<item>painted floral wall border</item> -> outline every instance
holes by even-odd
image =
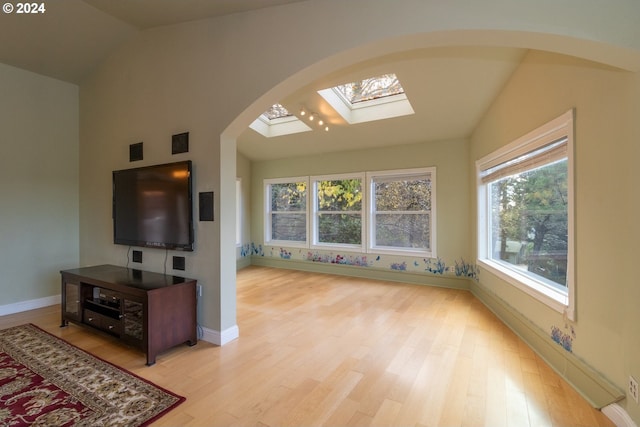
[[[478,280],[479,276],[479,268],[474,264],[468,262],[461,258],[449,263],[440,258],[419,258],[402,256],[380,255],[371,256],[348,253],[337,253],[333,251],[328,251],[288,248],[283,247],[269,246],[264,247],[260,244],[252,243],[241,246],[240,251],[240,257],[257,256],[286,259],[294,259],[321,263],[347,265],[361,267],[372,267],[397,271],[402,271],[428,273],[436,275],[450,275]]]
[[[565,350],[569,352],[573,352],[573,342],[577,335],[574,326],[569,324],[565,323],[564,327],[564,331],[556,325],[551,326],[551,339],[558,344]]]

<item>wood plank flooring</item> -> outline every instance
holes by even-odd
[[[146,368],[144,354],[74,325],[60,329],[59,306],[0,317],[0,328],[30,322],[92,353],[186,397],[186,402],[155,422],[153,426],[420,426],[614,426],[602,413],[594,409],[527,346],[468,292],[431,287],[251,266],[237,273],[237,309],[240,338],[222,347],[200,341],[195,347],[179,346],[158,356],[156,365]]]

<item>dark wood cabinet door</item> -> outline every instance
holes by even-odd
[[[65,290],[64,294],[64,317],[69,320],[80,321],[81,317],[81,301],[80,284],[72,282],[65,282],[64,285]]]

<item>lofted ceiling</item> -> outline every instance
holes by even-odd
[[[399,144],[467,138],[527,52],[523,49],[498,47],[492,48],[448,47],[400,52],[346,67],[320,79],[273,103],[280,102],[294,114],[302,107],[322,114],[331,126],[330,132],[314,131],[278,137],[267,138],[248,128],[238,139],[238,150],[250,159],[255,161],[347,150],[355,150]],[[0,13],[0,39],[14,42],[0,44],[0,62],[78,85],[116,47],[137,33],[149,28],[285,4],[303,0],[63,0],[46,3],[47,13],[27,17]],[[386,73],[396,73],[414,110],[414,115],[352,125],[348,125],[318,94],[318,90]]]
[[[468,138],[487,109],[520,63],[526,50],[514,48],[447,47],[418,50],[397,53],[347,67],[298,90],[281,100],[276,100],[297,116],[301,108],[319,113],[329,123],[330,131],[326,132],[316,127],[312,131],[268,138],[249,128],[242,133],[238,140],[238,150],[252,160],[273,159],[414,143]],[[347,124],[316,91],[339,85],[381,75],[387,73],[396,73],[416,114],[357,124]]]
[[[159,26],[168,25],[211,17],[225,15],[302,1],[304,0],[134,0],[82,0],[85,2],[106,13],[140,29],[145,29]]]
[[[45,3],[46,12],[38,14],[0,13],[0,41],[0,62],[65,81],[78,84],[117,46],[125,41],[137,32],[150,28],[275,6],[305,0],[57,0]]]

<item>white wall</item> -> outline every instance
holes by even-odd
[[[0,122],[2,153],[0,157],[0,269],[2,276],[0,283],[0,314],[13,311],[10,305],[38,300],[60,293],[60,269],[76,267],[79,256],[78,166],[79,152],[78,86],[73,85],[8,66],[0,63]]]

